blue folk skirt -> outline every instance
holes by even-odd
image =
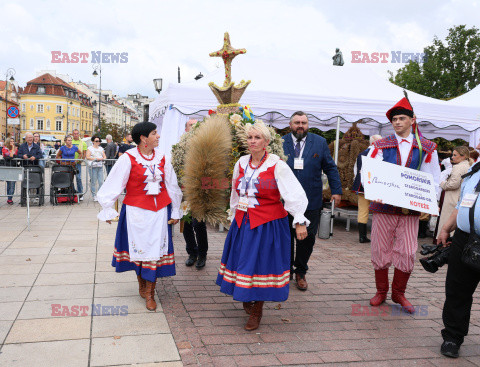
[[[235,219],[231,225],[226,240],[216,284],[220,286],[220,291],[228,295],[232,295],[234,300],[245,302],[256,301],[270,301],[281,302],[287,300],[289,292],[290,260],[290,235],[288,217],[277,219],[251,229],[248,215],[245,215],[239,228]]]
[[[173,243],[172,238],[172,229],[171,225],[168,225],[168,254],[162,257],[157,261],[140,262],[138,261],[130,261],[128,239],[128,235],[126,215],[126,207],[124,203],[120,213],[115,242],[115,248],[112,261],[112,265],[115,269],[116,272],[123,272],[133,270],[145,280],[153,282],[158,278],[172,276],[176,275]],[[171,205],[168,205],[167,210],[168,221],[171,217]]]

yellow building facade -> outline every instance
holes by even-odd
[[[67,134],[71,134],[74,129],[79,129],[82,135],[90,135],[93,121],[93,109],[87,97],[61,79],[48,74],[44,74],[28,82],[23,92],[20,96],[20,120],[22,135],[26,132],[38,132],[40,135],[63,140]]]

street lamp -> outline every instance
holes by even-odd
[[[71,102],[67,103],[67,120],[66,131],[66,135],[68,135],[69,125],[69,105],[71,106],[73,103],[70,101]],[[62,119],[66,118],[65,117],[65,115],[62,115]]]
[[[12,82],[16,79],[14,79],[13,75],[17,74],[14,68],[10,68],[6,70],[5,79],[5,107],[6,111],[5,118],[5,125],[6,123],[5,130],[5,139],[7,138],[8,134],[8,79]]]
[[[193,79],[198,80],[200,79],[203,78],[203,75],[201,72]]]
[[[157,79],[153,79],[154,86],[156,91],[159,95],[162,89],[162,85],[163,81],[162,78],[155,78]]]
[[[102,75],[102,71],[101,64],[100,63],[92,65],[94,71],[91,75],[95,76],[99,75],[100,79],[99,88],[99,97],[98,116],[99,114],[98,128],[100,131],[101,127],[101,93],[102,89],[101,85]],[[97,73],[97,70],[99,70],[99,73]]]

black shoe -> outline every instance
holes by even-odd
[[[460,348],[456,343],[448,341],[444,341],[441,346],[441,354],[447,357],[454,358],[458,358],[459,356],[459,348]]]
[[[196,266],[197,269],[199,269],[203,268],[206,264],[206,256],[199,256],[198,259]]]
[[[189,258],[186,260],[185,265],[189,267],[192,266],[193,266],[197,259],[197,256],[193,255],[189,255]]]
[[[367,237],[367,224],[361,223],[358,224],[359,234],[359,242],[362,243],[368,243],[372,242]]]

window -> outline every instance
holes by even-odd
[[[62,114],[63,112],[63,106],[61,105],[56,105],[56,113],[58,114]]]
[[[32,117],[30,120],[30,129],[33,130],[34,128],[34,121]]]
[[[50,121],[51,120],[47,119],[46,124],[46,129],[49,130],[50,130],[51,125],[50,127]]]
[[[56,123],[56,130],[58,131],[62,131],[62,121],[57,120]]]
[[[38,119],[37,122],[37,130],[43,130],[44,124],[44,120],[42,119]]]
[[[43,113],[44,111],[44,105],[42,104],[37,104],[37,113]]]
[[[26,130],[26,120],[24,119],[22,119],[22,130]]]
[[[50,111],[50,106],[47,106],[47,111]]]
[[[30,105],[30,110],[33,110],[34,109],[34,105],[32,105],[34,104]]]
[[[24,102],[22,105],[22,112],[26,112],[26,105]]]
[[[45,86],[38,86],[37,89],[37,94],[45,94]]]

